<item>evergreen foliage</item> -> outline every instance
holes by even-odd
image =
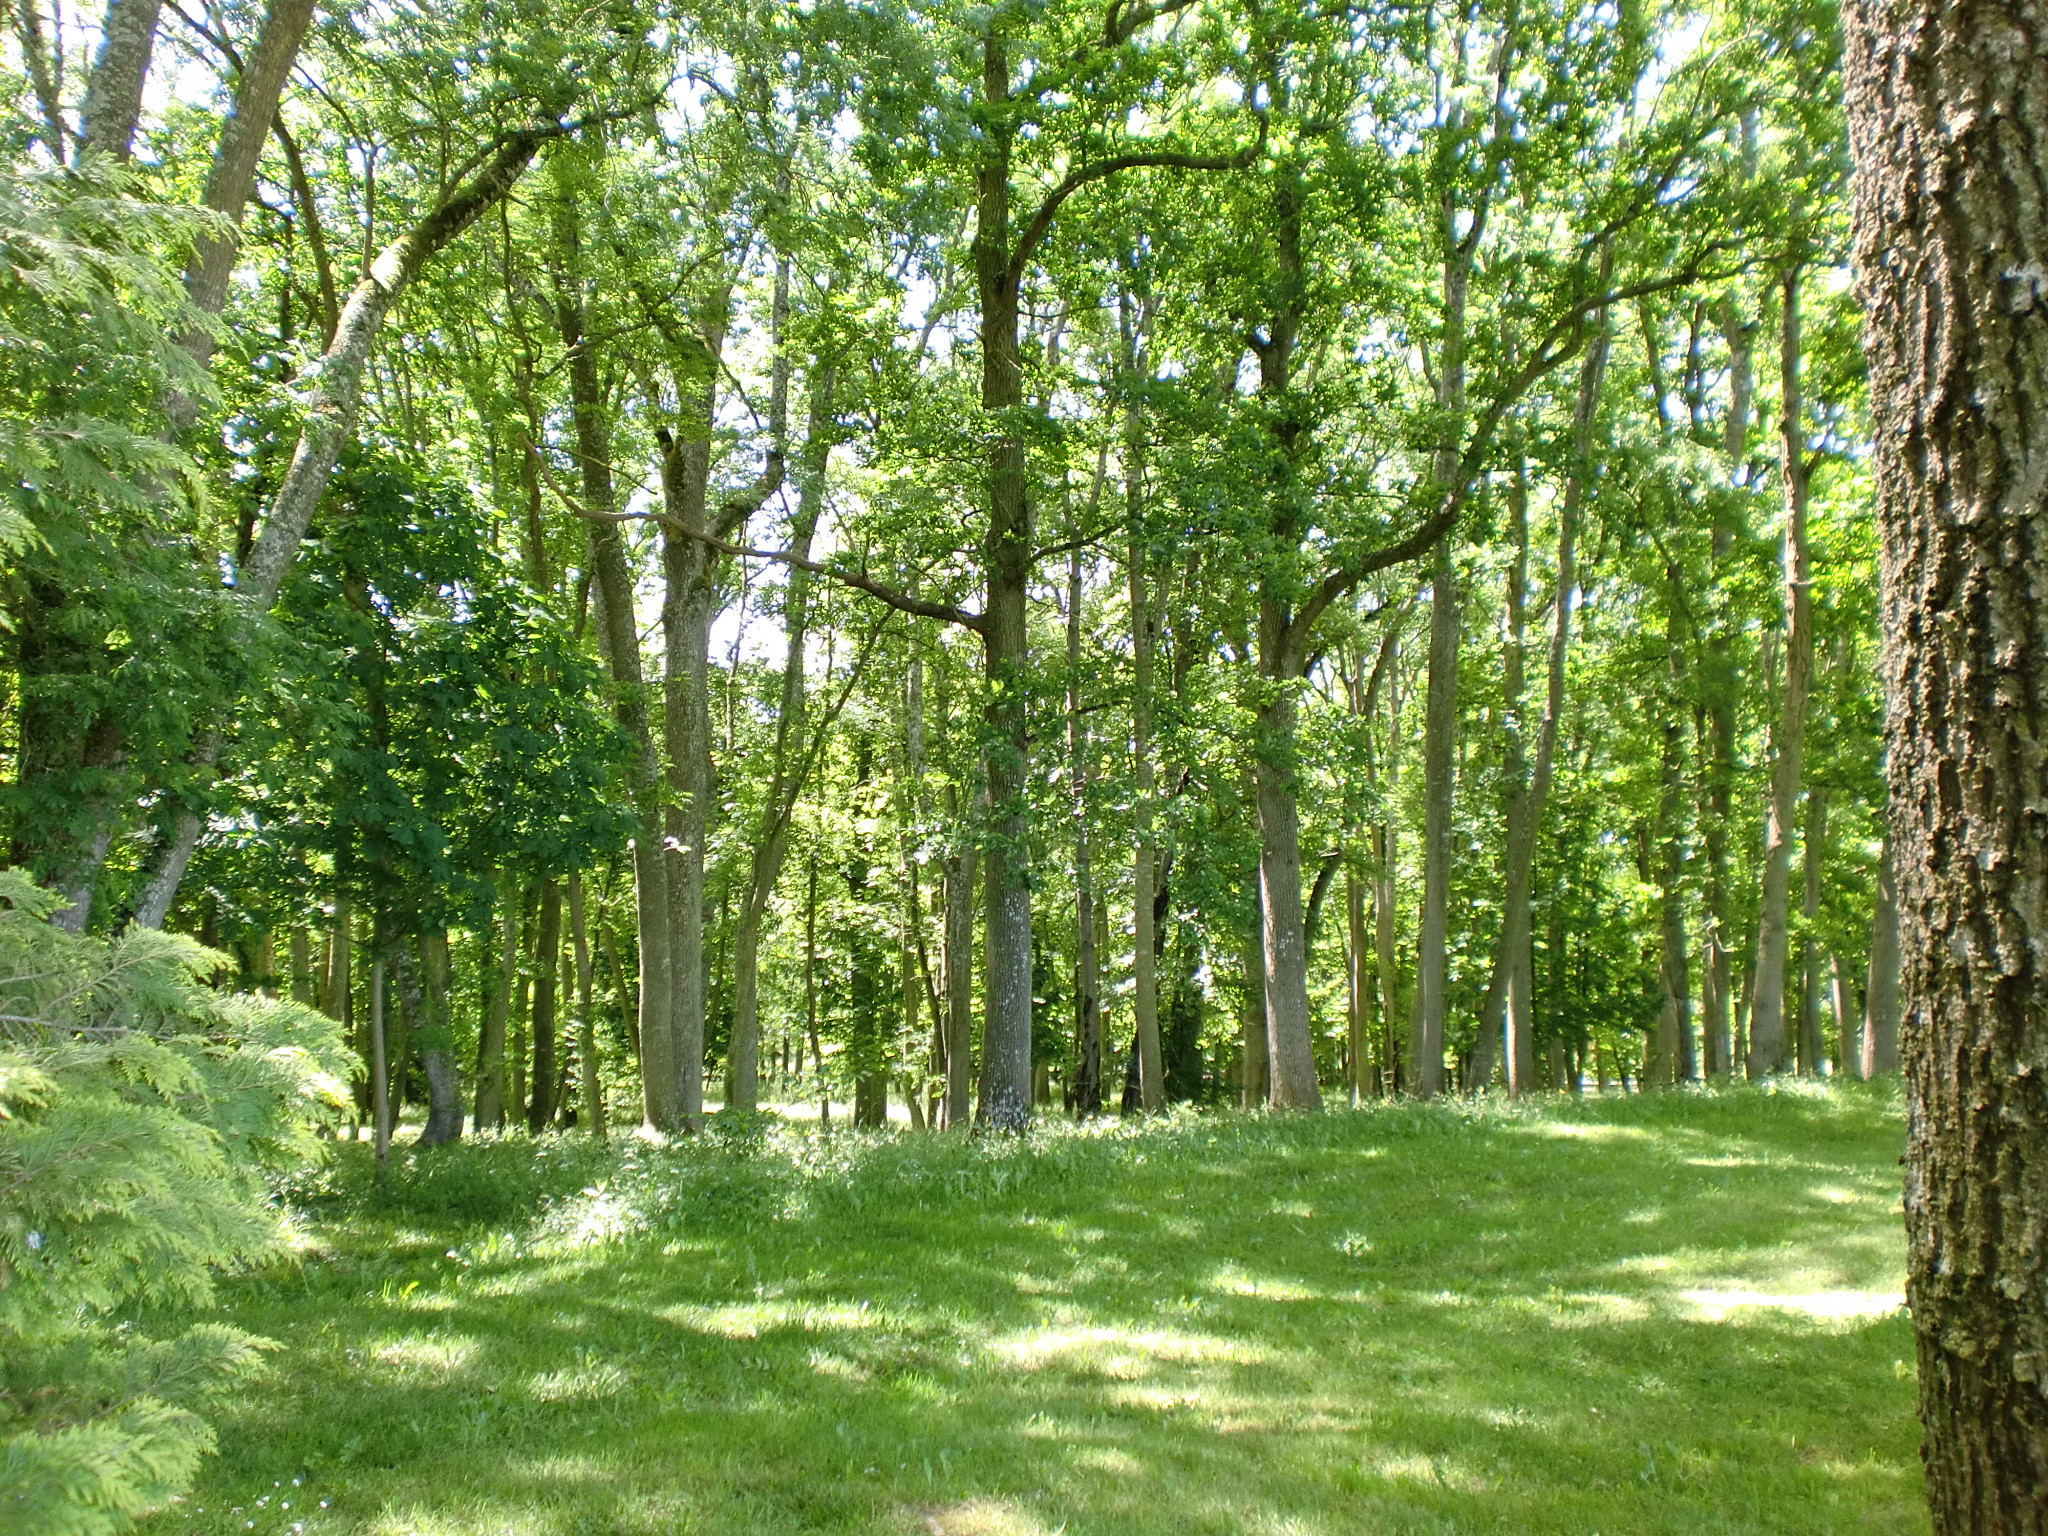
[[[208,984],[226,960],[183,936],[136,928],[117,940],[72,936],[48,921],[64,900],[11,871],[0,872],[0,1523],[13,1536],[99,1536],[164,1503],[190,1481],[213,1436],[199,1410],[258,1369],[266,1341],[218,1324],[180,1325],[179,1314],[210,1299],[218,1272],[284,1253],[286,1221],[267,1196],[266,1175],[320,1158],[319,1131],[336,1120],[355,1064],[332,1021],[290,1002],[221,993]]]

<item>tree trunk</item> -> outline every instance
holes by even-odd
[[[130,157],[160,13],[161,0],[110,0],[102,24],[102,41],[91,71],[82,110],[83,148],[124,162]]]
[[[1878,870],[1866,988],[1866,1012],[1861,1043],[1861,1075],[1866,1080],[1898,1070],[1901,971],[1900,918],[1890,830],[1886,830]]]
[[[1517,861],[1518,844],[1526,837],[1533,852],[1533,837],[1527,834],[1529,787],[1522,721],[1527,641],[1526,610],[1529,544],[1527,467],[1518,453],[1515,473],[1505,494],[1514,544],[1507,574],[1503,653],[1502,714],[1504,805],[1502,930],[1478,1022],[1473,1053],[1472,1088],[1482,1092],[1491,1088],[1497,1049],[1502,1037],[1504,1007],[1517,960],[1517,933],[1523,946],[1528,943],[1528,861]],[[1507,1051],[1509,1092],[1528,1087],[1526,1074],[1517,1074],[1512,1038]]]
[[[1705,715],[1707,738],[1703,813],[1706,871],[1703,904],[1702,1026],[1706,1072],[1725,1081],[1737,1064],[1732,1015],[1740,1005],[1734,981],[1728,838],[1733,812],[1739,682],[1730,641],[1732,622],[1725,611],[1718,612],[1706,644]],[[1723,307],[1723,330],[1729,354],[1729,409],[1723,425],[1723,459],[1732,486],[1746,481],[1752,374],[1752,333],[1731,297]],[[1712,557],[1720,609],[1726,609],[1726,570],[1736,546],[1739,518],[1737,497],[1723,494],[1713,500]]]
[[[1802,1075],[1819,1076],[1826,1055],[1820,1027],[1820,951],[1814,931],[1821,898],[1821,862],[1826,840],[1827,806],[1825,792],[1817,787],[1809,793],[1802,856],[1802,891],[1799,972],[1801,984],[1798,1019],[1798,1068]]]
[[[1350,1096],[1354,1108],[1377,1092],[1378,1074],[1372,1058],[1365,911],[1365,883],[1355,868],[1347,868],[1345,878],[1347,929],[1347,1010]]]
[[[1917,1341],[1927,1491],[1936,1536],[2038,1536],[2048,1529],[2048,1272],[2048,963],[2048,848],[2040,808],[2048,802],[2048,759],[2040,750],[2048,708],[2048,507],[2041,475],[2040,402],[2048,398],[2048,321],[2037,275],[2048,249],[2048,213],[2037,193],[2048,142],[2048,13],[2036,0],[1940,7],[1921,0],[1855,0],[1847,9],[1846,92],[1858,182],[1854,221],[1857,275],[1866,317],[1882,559],[1889,793],[1904,963],[1901,991],[1908,1101],[1908,1295]]]
[[[557,1060],[557,998],[560,969],[561,886],[550,878],[542,883],[533,972],[531,1027],[532,1053],[532,1092],[527,1108],[528,1133],[538,1136],[554,1119],[559,1072]]]
[[[966,1128],[971,1114],[972,1056],[973,916],[977,855],[971,847],[963,847],[948,855],[944,864],[942,964],[945,1005],[945,1051],[946,1081],[942,1124],[948,1128]]]
[[[203,206],[226,217],[237,229],[254,188],[263,145],[270,134],[278,103],[313,15],[313,0],[271,0],[258,32],[255,46],[241,70],[230,114],[224,122],[204,189]],[[202,234],[197,240],[184,280],[194,306],[210,316],[222,313],[238,241],[232,233]],[[210,332],[196,327],[181,339],[181,345],[203,367],[210,359],[214,343]],[[190,414],[180,425],[191,426]]]
[[[808,777],[810,739],[805,665],[812,573],[792,566],[784,591],[783,622],[786,652],[779,693],[769,790],[759,833],[753,841],[748,881],[736,924],[734,954],[734,1011],[731,1060],[759,1055],[759,944],[768,906],[787,855],[792,813]],[[835,359],[829,354],[819,356],[811,372],[805,445],[797,466],[798,502],[790,533],[789,552],[808,560],[823,505],[835,420]],[[752,1108],[754,1103],[735,1073],[728,1085],[727,1104]]]
[[[1253,924],[1248,934],[1243,958],[1244,994],[1242,1003],[1240,1091],[1242,1108],[1250,1109],[1265,1105],[1270,1097],[1269,1042],[1265,979],[1263,903],[1258,899],[1255,887]]]
[[[1437,546],[1432,582],[1430,643],[1424,737],[1424,890],[1417,937],[1417,985],[1410,1045],[1410,1092],[1424,1100],[1436,1096],[1444,1087],[1445,990],[1447,983],[1447,928],[1457,719],[1455,694],[1462,624],[1449,534]]]
[[[635,586],[619,524],[606,520],[615,506],[611,461],[611,434],[595,350],[583,337],[585,303],[578,202],[565,167],[554,196],[552,271],[558,329],[566,351],[582,504],[592,515],[587,536],[596,602],[596,629],[613,686],[615,718],[633,748],[626,767],[634,824],[633,849],[638,966],[635,1023],[645,1126],[671,1133],[681,1126],[671,1002],[667,867],[663,849],[661,765],[651,727],[636,615]]]
[[[1381,1028],[1381,1058],[1386,1065],[1387,1091],[1398,1093],[1406,1088],[1403,1044],[1398,1035],[1404,1015],[1401,1004],[1401,985],[1397,949],[1397,875],[1399,826],[1397,810],[1399,784],[1401,680],[1397,668],[1390,679],[1387,742],[1382,761],[1384,815],[1375,832],[1374,911],[1374,942]]]
[[[1124,415],[1123,468],[1126,500],[1127,558],[1133,667],[1131,705],[1133,800],[1133,1007],[1141,1108],[1155,1113],[1164,1107],[1163,1055],[1160,1041],[1154,914],[1159,852],[1153,830],[1155,771],[1151,736],[1156,632],[1153,600],[1148,579],[1144,480],[1146,443],[1137,398],[1144,325],[1133,317],[1129,292],[1118,295],[1125,383],[1129,398]]]
[[[1801,780],[1803,745],[1813,654],[1807,526],[1808,481],[1801,386],[1801,279],[1798,264],[1789,265],[1782,280],[1781,375],[1782,379],[1781,478],[1785,508],[1783,558],[1785,575],[1784,684],[1766,812],[1756,963],[1750,1018],[1748,1071],[1752,1080],[1783,1068],[1789,1045],[1784,1029],[1784,986],[1789,944],[1789,883],[1792,839]]]
[[[1019,273],[1013,261],[1009,211],[1011,142],[1007,38],[992,26],[983,39],[983,99],[993,114],[978,175],[974,251],[981,316],[981,406],[991,421],[986,463],[989,519],[984,555],[986,578],[983,636],[988,698],[984,752],[990,803],[990,834],[985,850],[984,1020],[978,1119],[1000,1129],[1022,1129],[1030,1115],[1032,956],[1028,855],[1027,592],[1033,535],[1025,440],[1013,417],[1024,405],[1019,344]]]
[[[1082,586],[1081,555],[1078,548],[1069,552],[1067,632],[1067,726],[1074,851],[1073,862],[1076,897],[1076,968],[1075,979],[1077,1068],[1074,1085],[1074,1110],[1083,1119],[1100,1114],[1102,1069],[1099,962],[1095,944],[1095,908],[1088,830],[1088,757],[1081,711],[1081,616]],[[1134,704],[1134,742],[1138,708]]]
[[[473,1120],[475,1130],[502,1130],[505,1122],[505,1099],[507,1083],[507,1026],[519,955],[519,901],[516,888],[505,882],[500,902],[500,957],[497,978],[484,1014],[479,1040]]]
[[[353,437],[363,377],[381,323],[425,265],[511,190],[542,144],[561,133],[561,129],[521,130],[508,138],[481,171],[442,200],[427,217],[380,253],[353,292],[318,367],[309,373],[310,386],[295,450],[249,557],[237,574],[237,588],[252,610],[267,611],[275,601],[343,449]],[[199,815],[189,807],[178,810],[136,911],[137,924],[160,929],[169,914],[201,830]],[[217,762],[220,738],[210,733],[194,751],[203,768]]]
[[[592,1136],[601,1142],[607,1140],[607,1125],[593,1013],[593,966],[587,931],[581,874],[570,876],[568,890],[577,991],[577,1047],[582,1117]]]

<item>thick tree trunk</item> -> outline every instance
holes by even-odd
[[[986,577],[983,635],[988,697],[984,751],[990,802],[990,835],[985,852],[984,1020],[978,1120],[995,1128],[1022,1129],[1030,1115],[1032,955],[1029,868],[1027,693],[1028,677],[1027,593],[1033,533],[1024,437],[1012,418],[1024,404],[1018,335],[1019,297],[1010,230],[1010,75],[1006,38],[992,27],[983,40],[983,98],[994,114],[977,180],[977,221],[974,246],[982,341],[981,407],[992,418],[986,464],[989,520],[983,555]]]
[[[110,0],[102,24],[102,40],[91,71],[82,110],[83,148],[124,162],[130,156],[161,9],[161,0]]]
[[[1307,997],[1306,945],[1301,893],[1300,830],[1292,761],[1272,762],[1275,752],[1261,750],[1257,767],[1257,808],[1261,842],[1259,887],[1262,930],[1269,1105],[1282,1109],[1316,1109],[1320,1104]],[[1294,743],[1295,699],[1292,690],[1282,687],[1264,699],[1256,728],[1261,743]]]
[[[257,35],[256,44],[242,68],[230,114],[224,122],[203,193],[204,206],[240,226],[247,201],[254,190],[263,145],[270,134],[280,98],[313,15],[315,0],[271,0]],[[222,313],[238,241],[233,234],[203,234],[197,241],[185,278],[187,292],[194,305],[209,316]],[[213,341],[209,332],[195,328],[180,343],[203,366],[211,356]]]
[[[1785,577],[1784,684],[1766,810],[1756,964],[1751,1007],[1748,1071],[1753,1080],[1783,1068],[1789,1053],[1784,1024],[1784,986],[1789,950],[1789,886],[1792,844],[1802,772],[1803,745],[1813,654],[1807,523],[1808,482],[1801,384],[1801,272],[1796,265],[1787,268],[1782,285],[1781,365],[1782,403],[1780,466],[1785,512],[1783,555]]]
[[[506,883],[500,902],[500,936],[498,973],[484,1014],[479,1040],[473,1120],[475,1130],[500,1130],[504,1127],[507,1080],[507,1027],[519,953],[519,899],[516,888]]]
[[[2048,398],[2048,321],[2038,276],[2048,258],[2048,209],[2038,191],[2048,152],[2048,9],[2035,0],[1941,6],[1922,0],[1853,0],[1847,10],[1846,91],[1856,172],[1855,249],[1870,368],[1883,574],[1888,776],[1901,931],[1909,1140],[1905,1194],[1927,1490],[1936,1536],[2038,1536],[2048,1529],[2048,990],[2048,760],[2041,748],[2048,726],[2048,502],[2041,471],[2041,403]]]

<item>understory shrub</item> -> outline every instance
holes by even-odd
[[[202,1413],[207,1401],[259,1369],[268,1342],[217,1324],[177,1325],[178,1312],[209,1301],[218,1272],[281,1253],[287,1229],[264,1184],[270,1171],[322,1156],[318,1128],[339,1120],[354,1062],[334,1021],[293,1003],[215,991],[206,981],[228,962],[185,937],[138,928],[113,941],[68,935],[47,921],[64,900],[12,870],[0,872],[0,1529],[12,1536],[105,1536],[166,1502],[189,1483],[214,1440]]]

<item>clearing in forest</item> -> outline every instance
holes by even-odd
[[[228,1318],[286,1346],[269,1378],[221,1416],[219,1460],[154,1529],[291,1536],[355,1533],[940,1533],[944,1536],[1460,1532],[1879,1532],[1924,1530],[1898,1207],[1902,1129],[1895,1088],[1856,1086],[1555,1101],[1539,1106],[1395,1105],[1293,1118],[1179,1115],[1151,1124],[1040,1128],[1026,1144],[777,1128],[661,1152],[635,1144],[608,1157],[574,1142],[459,1147],[395,1163],[392,1193],[372,1200],[356,1148],[301,1200],[308,1212],[303,1266],[231,1288]]]

